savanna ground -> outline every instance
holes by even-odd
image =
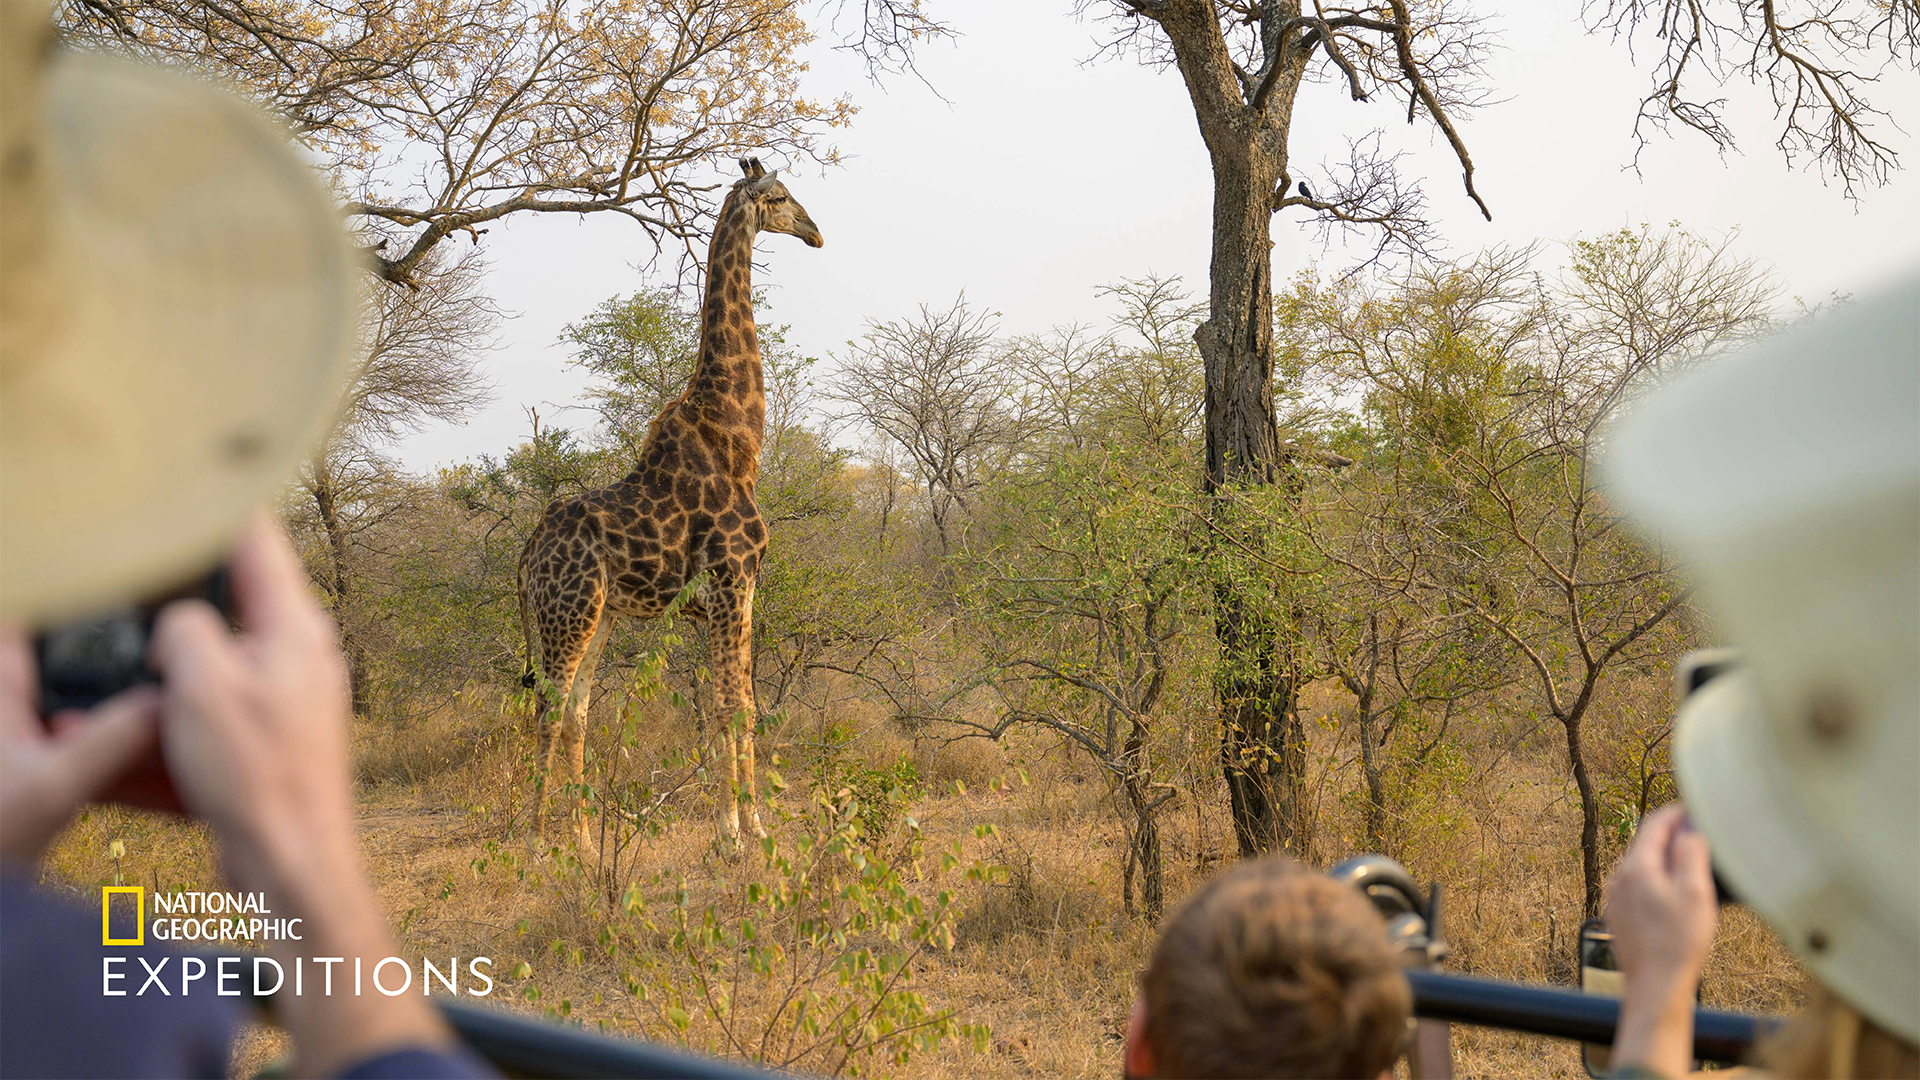
[[[790,774],[820,765],[918,775],[917,795],[896,810],[917,820],[931,850],[956,842],[997,869],[988,880],[959,883],[952,949],[922,952],[911,980],[931,1008],[992,1029],[982,1051],[958,1038],[900,1065],[867,1061],[867,1071],[906,1076],[1115,1076],[1127,1008],[1153,942],[1153,927],[1123,911],[1117,895],[1126,842],[1110,811],[1107,784],[1084,759],[1040,738],[993,743],[913,738],[873,711],[848,708],[800,727],[842,726],[834,755],[821,755],[819,738],[775,739]],[[402,733],[360,722],[357,749],[364,850],[406,957],[492,956],[498,982],[491,1002],[608,1031],[679,1043],[684,1033],[626,990],[630,958],[607,956],[590,883],[566,869],[571,855],[536,854],[510,832],[511,779],[525,773],[532,739],[514,705],[491,710],[476,702],[441,722]],[[1527,981],[1572,982],[1581,890],[1577,856],[1566,840],[1579,826],[1554,739],[1538,733],[1463,754],[1430,777],[1432,802],[1419,819],[1396,821],[1397,853],[1421,881],[1438,880],[1446,891],[1449,970]],[[49,876],[69,884],[144,883],[154,888],[209,887],[216,878],[208,836],[195,826],[120,809],[91,811],[61,839],[49,864]],[[719,879],[755,878],[759,864],[716,845],[713,786],[696,781],[668,800],[674,822],[624,853],[626,872],[660,901],[682,882],[702,896],[720,896]],[[1702,992],[1708,1006],[1762,1012],[1789,1011],[1803,994],[1803,973],[1763,924],[1738,907],[1727,909]],[[1345,793],[1356,786],[1350,741],[1339,738],[1340,704],[1335,694],[1309,693],[1315,724],[1313,781],[1321,832],[1313,860],[1324,865],[1362,849],[1363,824]],[[1169,898],[1178,898],[1236,854],[1217,792],[1181,792],[1164,824]],[[1573,1044],[1458,1026],[1454,1034],[1456,1070],[1462,1076],[1583,1076]],[[660,747],[691,744],[693,717],[663,704],[646,710],[645,743]],[[1651,683],[1624,694],[1620,708],[1663,708],[1667,690]],[[259,1065],[282,1047],[273,1036],[254,1037],[239,1060],[243,1068]],[[773,798],[772,820],[804,811],[804,796],[791,789]],[[805,820],[772,827],[783,844],[809,831]],[[695,1032],[693,1046],[725,1052],[717,1034]],[[981,823],[994,824],[998,834],[976,840]],[[832,1067],[831,1055],[795,1063]],[[899,850],[901,822],[886,837]]]

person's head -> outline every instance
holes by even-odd
[[[159,593],[204,574],[231,546],[246,521],[280,492],[330,428],[352,369],[363,270],[328,191],[282,127],[253,104],[201,77],[112,55],[59,47],[50,0],[7,0],[0,10],[0,351],[0,619],[39,630]]]
[[[1810,1019],[1840,1061],[1873,1030],[1912,1049],[1920,1040],[1920,787],[1913,782],[1920,746],[1920,454],[1920,273],[1910,273],[1880,294],[1842,305],[1727,360],[1706,364],[1656,395],[1609,434],[1607,466],[1613,499],[1685,561],[1719,630],[1745,659],[1702,681],[1686,680],[1673,740],[1674,772],[1689,815],[1711,844],[1715,870],[1737,898],[1764,918],[1843,1009]],[[1785,1075],[1829,1075],[1794,1068]]]
[[[1146,971],[1128,1031],[1125,1070],[1135,1077],[1375,1077],[1387,1072],[1403,1049],[1412,995],[1380,915],[1360,891],[1282,858],[1271,857],[1240,864],[1199,889],[1168,920]]]

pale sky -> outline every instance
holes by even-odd
[[[792,325],[791,341],[820,360],[817,382],[869,318],[896,319],[924,303],[946,306],[963,289],[974,304],[1000,313],[1007,334],[1107,319],[1098,285],[1151,272],[1181,275],[1204,296],[1211,187],[1203,148],[1178,75],[1122,60],[1091,60],[1102,26],[1072,18],[1072,0],[931,0],[963,36],[923,52],[919,67],[940,96],[909,76],[873,86],[856,60],[816,44],[806,87],[812,97],[850,93],[862,111],[837,137],[842,166],[785,173],[790,189],[824,231],[826,246],[816,251],[787,236],[762,236],[755,284],[769,288],[771,320]],[[1478,3],[1492,15],[1501,46],[1490,61],[1492,102],[1460,123],[1494,220],[1486,223],[1462,193],[1457,163],[1429,126],[1405,127],[1403,101],[1356,104],[1328,82],[1306,88],[1296,111],[1291,173],[1312,183],[1325,163],[1345,158],[1347,140],[1383,124],[1424,188],[1449,252],[1462,255],[1490,245],[1564,240],[1649,221],[1715,234],[1738,228],[1738,250],[1772,267],[1788,293],[1816,301],[1834,291],[1863,291],[1920,260],[1920,140],[1884,124],[1880,132],[1908,165],[1885,188],[1864,187],[1856,205],[1804,163],[1789,167],[1772,145],[1777,130],[1765,90],[1738,84],[1726,90],[1741,151],[1722,160],[1702,136],[1679,131],[1647,148],[1634,174],[1633,113],[1647,81],[1624,48],[1580,29],[1578,0]],[[512,317],[480,366],[497,393],[492,405],[462,425],[438,425],[404,441],[401,460],[417,470],[510,449],[528,431],[523,405],[539,406],[544,421],[585,429],[593,414],[577,409],[584,381],[554,338],[602,299],[641,287],[651,244],[637,224],[616,214],[511,218],[485,236],[492,294]],[[1351,263],[1284,215],[1275,219],[1274,273],[1279,281],[1317,260],[1330,271]],[[1920,78],[1890,72],[1868,95],[1911,133],[1920,131]]]

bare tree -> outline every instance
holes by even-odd
[[[1005,355],[993,336],[997,313],[972,309],[962,294],[945,312],[922,305],[916,318],[869,324],[861,341],[854,342],[837,375],[832,394],[859,421],[902,449],[927,497],[930,516],[943,555],[951,553],[963,537],[975,490],[985,481],[992,467],[1016,446],[1026,423],[1018,404],[1008,399],[1013,382]]]
[[[396,471],[382,452],[394,439],[429,422],[458,420],[489,399],[490,389],[474,370],[476,358],[492,339],[500,313],[482,289],[482,262],[472,251],[444,268],[431,260],[416,276],[416,290],[395,290],[372,282],[361,333],[362,361],[342,406],[339,424],[301,472],[299,484],[311,500],[319,532],[324,537],[327,568],[321,579],[339,618],[349,661],[355,711],[365,715],[370,703],[366,657],[355,636],[356,613],[349,609],[356,595],[355,548],[362,537],[406,505],[405,487],[396,483]]]
[[[1082,323],[1055,327],[1046,334],[1024,335],[1008,343],[1006,359],[1009,372],[1031,408],[1034,433],[1072,448],[1081,449],[1092,435],[1089,410],[1097,382],[1114,365],[1115,351],[1110,335],[1100,334]]]
[[[1109,336],[1111,359],[1101,375],[1099,401],[1108,425],[1126,437],[1151,446],[1169,447],[1189,442],[1197,433],[1203,405],[1205,380],[1193,332],[1206,313],[1205,305],[1194,302],[1179,277],[1150,275],[1137,279],[1123,279],[1099,291],[1119,306]]]

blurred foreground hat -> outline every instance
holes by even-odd
[[[170,585],[214,563],[241,522],[284,485],[333,420],[349,367],[355,320],[353,255],[329,196],[282,129],[237,96],[183,73],[56,47],[49,3],[0,0],[0,617],[39,624]]]
[[[1889,1031],[1920,1042],[1920,274],[1885,292],[1836,309],[1678,381],[1617,427],[1607,464],[1617,500],[1685,557],[1728,641],[1744,648],[1746,663],[1687,697],[1679,713],[1674,755],[1681,795],[1712,845],[1716,867],[1742,901],[1755,908],[1831,991]]]

